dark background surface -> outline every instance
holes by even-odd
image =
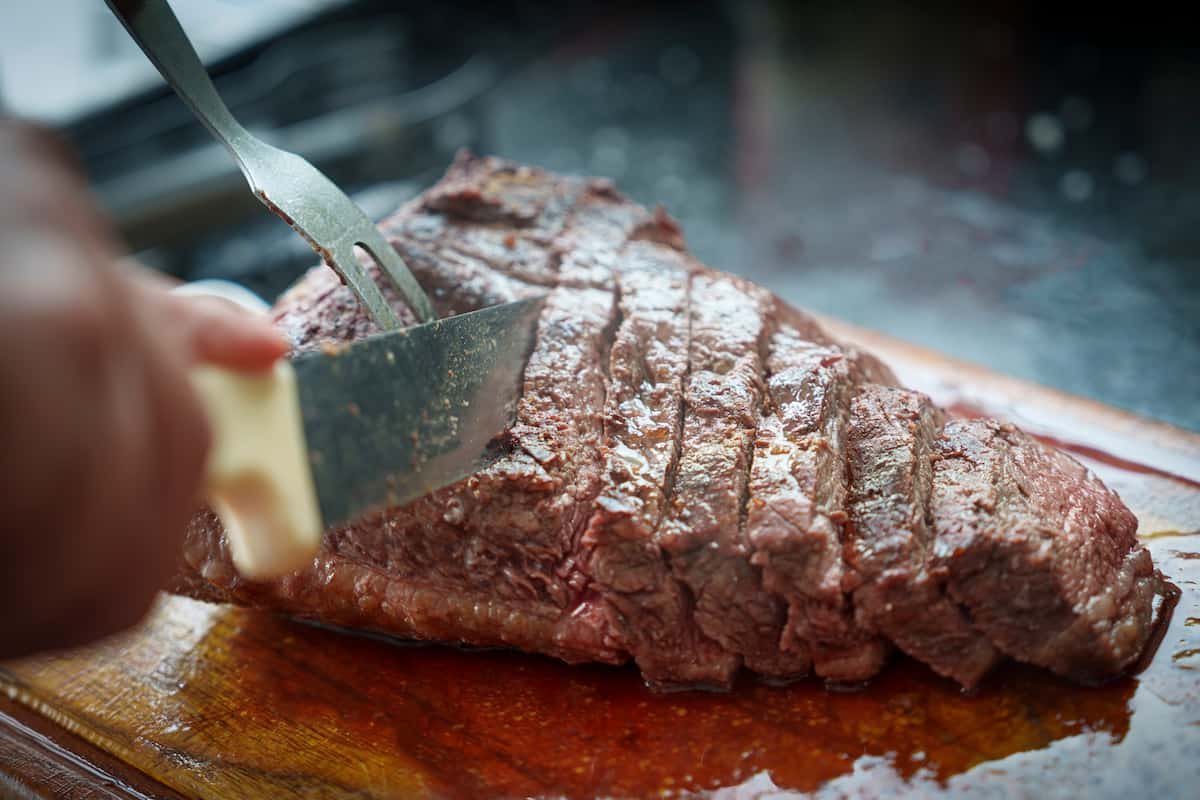
[[[211,65],[236,114],[269,139],[307,155],[355,193],[370,214],[381,216],[437,178],[459,146],[560,170],[609,176],[640,203],[660,203],[681,220],[691,247],[708,264],[752,277],[796,303],[1010,373],[1191,428],[1200,429],[1200,228],[1200,59],[1183,22],[1143,9],[1074,15],[1009,4],[907,8],[895,4],[665,3],[637,6],[529,1],[474,4],[363,2],[326,12],[300,29]],[[189,279],[219,277],[235,279],[271,298],[314,260],[301,241],[253,201],[230,162],[171,95],[159,89],[67,126],[83,151],[99,194],[144,260]]]

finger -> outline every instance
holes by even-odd
[[[153,320],[156,336],[171,341],[171,347],[180,352],[189,365],[204,363],[239,370],[254,371],[266,369],[290,351],[290,341],[263,315],[250,311],[225,298],[204,294],[184,294],[167,290],[173,287],[169,280],[154,275],[147,270],[126,268],[123,272],[139,310]]]
[[[135,355],[137,372],[136,386],[142,403],[139,435],[128,440],[136,449],[131,458],[146,469],[141,517],[130,534],[129,546],[143,554],[143,569],[138,577],[140,594],[147,597],[163,587],[177,565],[185,524],[200,494],[203,470],[211,436],[206,416],[187,374],[192,362],[185,336],[164,334],[179,327],[171,308],[170,282],[145,269],[125,267],[121,270],[123,298],[128,309],[127,351]]]
[[[152,292],[168,292],[182,285],[182,281],[173,276],[145,266],[132,257],[127,257],[117,261],[117,267],[121,274],[131,281],[135,290]]]
[[[272,325],[267,317],[250,312],[223,298],[196,296],[173,296],[190,355],[198,362],[240,370],[259,370],[268,368],[290,350],[290,344],[284,335]]]
[[[171,349],[170,341],[156,334],[153,315],[140,315],[140,340],[145,343],[145,373],[149,411],[147,421],[157,446],[145,456],[156,464],[157,490],[154,520],[150,520],[156,535],[147,544],[153,561],[155,588],[161,588],[177,567],[183,542],[184,528],[201,495],[203,472],[211,438],[210,428],[204,410],[188,377],[188,361],[185,353]]]
[[[5,431],[6,467],[2,470],[8,503],[0,534],[12,548],[0,556],[0,566],[11,565],[13,574],[6,574],[0,607],[20,607],[24,610],[16,639],[27,639],[30,647],[48,646],[56,636],[68,636],[74,624],[67,612],[78,604],[79,592],[89,587],[104,555],[103,542],[84,542],[95,526],[107,516],[108,479],[121,457],[103,435],[112,414],[107,377],[111,355],[120,351],[116,337],[120,318],[107,301],[109,287],[103,270],[92,269],[89,260],[66,240],[23,235],[5,243],[5,254],[12,259],[0,297],[0,330],[10,344],[0,356],[0,371],[15,379],[0,391],[10,424]],[[105,510],[97,511],[98,499]]]
[[[115,319],[108,328],[110,340],[105,350],[101,386],[87,401],[95,407],[92,443],[82,507],[88,516],[80,522],[73,565],[77,571],[71,583],[75,602],[83,602],[64,622],[80,637],[100,637],[133,623],[147,610],[162,582],[160,548],[170,548],[172,543],[163,540],[163,488],[167,481],[159,454],[164,438],[156,401],[154,343],[128,290],[128,284],[115,272],[105,274],[101,289]]]
[[[22,610],[9,615],[0,657],[65,644],[54,639],[70,630],[63,612],[75,602],[74,594],[87,567],[80,564],[76,541],[87,524],[83,490],[92,476],[91,438],[94,433],[91,403],[78,403],[79,398],[90,396],[95,388],[86,372],[75,371],[70,361],[78,355],[63,339],[41,337],[25,346],[19,360],[0,364],[0,371],[23,375],[22,379],[0,392],[0,407],[7,405],[7,414],[18,414],[22,423],[9,429],[4,445],[15,469],[4,469],[7,506],[0,528],[0,608]],[[44,359],[45,364],[57,364],[57,369],[26,369],[21,362],[30,359]],[[21,469],[26,458],[33,462]],[[46,576],[55,576],[49,585]]]
[[[0,145],[5,149],[33,155],[68,172],[82,174],[82,164],[74,150],[58,132],[10,117],[0,117]]]
[[[96,625],[103,625],[119,610],[131,606],[144,607],[152,597],[159,581],[157,551],[160,546],[163,492],[167,479],[157,450],[163,445],[160,427],[155,418],[156,410],[152,379],[142,343],[127,334],[119,343],[120,351],[111,357],[103,406],[107,412],[100,431],[102,444],[96,450],[102,460],[92,465],[91,484],[93,499],[86,505],[96,517],[89,525],[90,536],[80,543],[80,555],[93,565],[83,584],[102,594],[93,614]]]

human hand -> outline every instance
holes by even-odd
[[[122,261],[119,241],[97,209],[64,148],[30,128],[0,121],[0,384],[0,481],[5,495],[0,524],[0,657],[80,644],[125,628],[139,620],[175,568],[185,523],[197,504],[209,441],[208,422],[187,378],[190,367],[202,362],[249,370],[267,367],[288,350],[287,341],[264,319],[221,299],[172,294],[168,281]]]

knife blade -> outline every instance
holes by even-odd
[[[526,362],[533,346],[541,303],[540,297],[488,308],[376,336],[355,343],[329,346],[280,362],[270,374],[241,374],[202,366],[191,375],[207,410],[215,436],[205,480],[209,502],[223,521],[234,565],[247,578],[264,578],[292,572],[313,558],[325,528],[353,520],[373,510],[402,505],[474,473],[486,462],[488,445],[513,422]]]

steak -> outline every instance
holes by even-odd
[[[761,427],[754,479],[750,537],[756,550],[754,562],[762,567],[767,587],[788,600],[788,620],[782,643],[783,649],[810,653],[817,673],[830,681],[849,683],[868,679],[881,668],[887,653],[887,643],[857,624],[844,584],[843,544],[848,482],[844,442],[850,402],[856,388],[855,371],[846,355],[834,346],[814,344],[783,328],[772,338],[768,362],[770,415]]]
[[[851,487],[850,520],[845,559],[856,619],[866,628],[886,636],[902,650],[967,687],[975,687],[999,657],[993,643],[973,626],[969,617],[947,593],[940,572],[933,567],[934,532],[931,524],[930,499],[933,488],[933,448],[942,428],[943,414],[922,394],[894,388],[868,384],[853,399],[846,445]]]
[[[1171,593],[1153,567],[1149,553],[1137,544],[1137,520],[1112,492],[1078,462],[1012,427],[990,419],[949,422],[936,444],[930,507],[935,529],[934,568],[946,576],[949,595],[966,609],[975,627],[1003,653],[1088,684],[1106,681],[1137,659],[1151,634],[1154,597]]]
[[[744,526],[753,443],[761,405],[762,386],[761,339],[764,335],[769,299],[763,291],[725,275],[699,273],[692,278],[691,329],[681,451],[670,512],[657,537],[675,576],[687,587],[692,599],[692,616],[702,631],[748,667],[770,678],[787,679],[807,673],[809,661],[804,654],[792,655],[779,648],[784,616],[780,598],[763,587],[760,571],[752,566]]]
[[[693,617],[691,598],[684,585],[674,578],[656,536],[670,506],[679,461],[685,380],[688,373],[690,272],[682,254],[651,242],[631,242],[625,249],[617,280],[622,318],[611,349],[610,384],[605,420],[608,484],[599,497],[583,541],[587,567],[602,597],[609,621],[623,648],[632,654],[648,683],[665,686],[684,681],[696,685],[728,685],[738,667],[737,659],[702,632]]]
[[[1081,464],[1005,424],[984,420],[947,422],[925,396],[904,390],[878,359],[832,340],[812,318],[748,282],[701,266],[689,255],[678,227],[662,210],[650,212],[628,201],[607,181],[565,177],[491,158],[463,155],[440,182],[380,225],[445,317],[535,294],[546,297],[513,426],[492,444],[495,457],[478,473],[405,506],[382,511],[326,532],[312,566],[274,581],[246,581],[233,570],[219,520],[204,510],[189,525],[175,590],[198,598],[258,606],[335,625],[414,639],[521,648],[573,662],[635,663],[654,687],[729,686],[743,669],[778,682],[814,672],[830,681],[864,681],[881,670],[892,645],[967,687],[976,685],[1006,656],[1091,684],[1127,671],[1150,641],[1157,611],[1172,590],[1137,541],[1134,515]],[[369,336],[377,330],[331,269],[317,266],[277,301],[273,317],[301,350]],[[413,319],[394,292],[384,289],[404,321]]]

